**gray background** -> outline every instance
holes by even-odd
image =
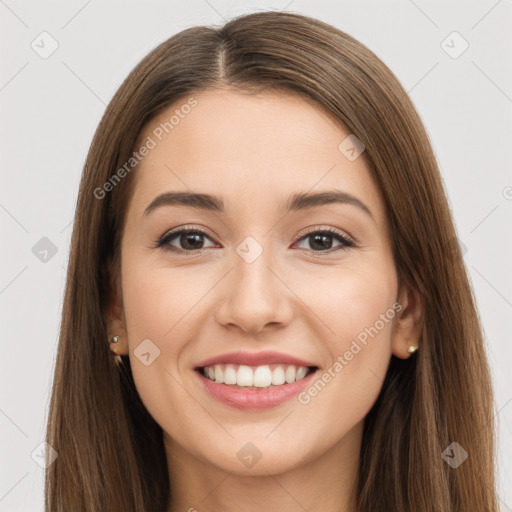
[[[108,102],[126,75],[149,50],[178,31],[199,24],[220,24],[234,15],[268,8],[308,14],[332,24],[366,44],[393,70],[411,96],[425,124],[439,162],[465,256],[466,263],[484,325],[497,402],[499,492],[503,510],[512,510],[512,453],[512,345],[508,334],[512,309],[511,237],[512,197],[511,149],[512,119],[512,0],[463,2],[395,0],[391,2],[367,1],[265,1],[190,0],[186,2],[89,0],[43,1],[0,0],[2,74],[0,80],[1,130],[1,165],[0,216],[2,240],[0,275],[1,334],[0,411],[1,454],[0,511],[43,511],[43,470],[36,463],[44,439],[49,393],[57,342],[72,220],[81,170],[94,131]],[[456,57],[466,40],[469,48]],[[47,57],[53,43],[59,47]]]

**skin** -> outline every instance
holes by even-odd
[[[422,304],[416,292],[405,285],[399,290],[384,202],[362,156],[350,162],[337,147],[349,134],[315,103],[291,95],[268,92],[252,95],[218,89],[194,95],[199,103],[142,161],[135,172],[135,189],[128,207],[121,247],[121,266],[115,280],[114,298],[109,311],[109,334],[121,336],[116,348],[130,357],[136,388],[149,412],[163,429],[173,496],[167,511],[242,511],[262,510],[355,511],[355,487],[364,418],[378,397],[391,355],[408,358],[407,347],[418,344]],[[199,385],[193,369],[200,360],[228,352],[274,350],[315,362],[322,375],[366,327],[372,326],[398,300],[402,308],[307,405],[294,398],[275,408],[257,411],[238,410],[216,401]],[[351,193],[366,204],[374,218],[351,204],[331,204],[283,215],[282,206],[292,192],[335,190]],[[163,206],[144,216],[144,211],[155,197],[166,191],[191,191],[223,196],[226,213],[200,211],[184,206]],[[155,247],[157,240],[172,229],[185,225],[208,233],[191,247],[205,248],[201,255],[180,254]],[[325,249],[305,234],[333,227],[358,244],[345,249],[336,237],[327,238]],[[249,235],[257,240],[264,252],[250,264],[238,255],[235,248]],[[143,339],[151,339],[161,354],[147,367],[133,353]],[[236,453],[249,441],[263,454],[260,460],[250,468],[241,463]],[[152,120],[140,136],[141,142],[186,101],[180,101]],[[178,235],[167,245],[184,250]]]

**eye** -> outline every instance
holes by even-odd
[[[203,246],[205,238],[212,240],[203,230],[188,228],[182,228],[182,229],[165,234],[157,242],[155,246],[167,251],[172,251],[180,253],[201,253],[203,249],[210,248]],[[333,228],[317,229],[310,231],[299,239],[299,242],[304,241],[311,243],[311,251],[315,253],[330,253],[339,250],[343,250],[356,245],[341,232]],[[332,239],[334,238],[340,242],[339,246],[333,250],[328,250],[333,248]],[[178,247],[172,245],[177,243]],[[209,246],[214,247],[215,245]]]
[[[313,252],[317,253],[320,252],[333,252],[337,250],[343,250],[356,245],[340,232],[332,228],[323,228],[325,229],[311,231],[301,237],[299,241],[303,240],[310,243]],[[332,248],[332,239],[334,238],[340,242],[340,246],[331,251],[327,250]]]
[[[204,249],[209,247],[202,247],[204,237],[209,238],[205,232],[197,229],[180,229],[182,230],[172,232],[165,235],[157,242],[157,247],[160,247],[166,250],[186,253],[191,252],[199,252]],[[180,247],[173,246],[172,243],[175,239]]]

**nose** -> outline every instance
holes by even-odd
[[[275,265],[275,260],[271,257],[270,250],[265,249],[253,262],[248,262],[237,254],[234,255],[234,267],[225,278],[223,291],[219,298],[220,302],[216,310],[216,319],[218,323],[227,328],[237,327],[247,333],[258,334],[266,328],[282,328],[290,322],[293,314],[293,307],[291,297],[292,293],[285,283]]]

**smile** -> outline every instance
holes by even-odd
[[[319,366],[305,360],[288,355],[274,352],[261,352],[255,353],[241,352],[229,353],[210,358],[197,364],[194,369],[203,388],[209,396],[226,405],[240,409],[266,409],[278,406],[298,395],[309,384],[319,368]]]
[[[279,386],[292,383],[304,379],[314,368],[284,364],[278,365],[276,364],[253,367],[245,365],[221,364],[216,364],[211,366],[206,366],[201,369],[204,376],[217,383],[235,387],[254,388],[267,388],[271,386]]]

